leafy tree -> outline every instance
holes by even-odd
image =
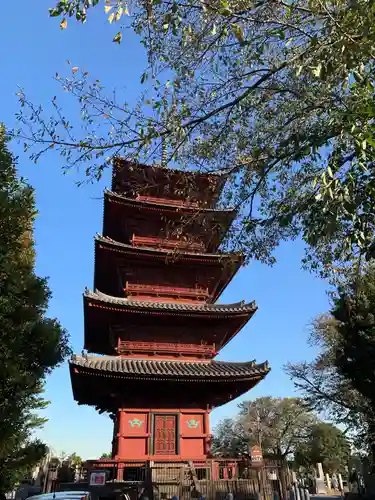
[[[75,453],[71,454],[73,455],[70,455],[69,459],[68,459],[71,465],[74,469],[80,467],[82,467],[81,466],[83,462],[82,458]]]
[[[239,416],[241,424],[249,434],[249,445],[260,444],[265,454],[272,455],[284,459],[294,452],[297,445],[306,438],[310,430],[311,425],[316,421],[316,417],[308,411],[303,401],[297,398],[284,398],[262,397],[250,402],[241,403],[239,406],[240,410]]]
[[[249,437],[244,428],[238,420],[239,419],[226,418],[218,424],[214,430],[214,433],[212,443],[212,454],[215,456],[232,456],[230,457],[241,455],[248,454],[249,450]]]
[[[319,422],[311,427],[310,433],[305,442],[298,445],[295,451],[294,457],[296,465],[304,466],[308,468],[315,466],[319,462],[323,464],[323,469],[329,473],[342,472],[348,464],[351,448],[350,443],[343,432],[332,424],[324,422]]]
[[[373,4],[368,0],[309,0],[261,2],[217,0],[213,2],[193,0],[171,2],[166,0],[133,1],[131,6],[120,0],[104,6],[111,22],[123,20],[139,34],[148,54],[149,64],[140,81],[147,86],[139,104],[132,110],[125,104],[121,95],[115,100],[107,95],[100,83],[73,66],[71,78],[56,77],[61,86],[79,100],[85,125],[83,134],[75,130],[54,97],[52,103],[57,113],[48,120],[39,107],[31,103],[24,92],[19,93],[21,105],[19,137],[32,152],[34,160],[50,148],[59,149],[68,167],[86,161],[88,177],[99,177],[113,155],[123,154],[133,159],[161,159],[162,142],[167,150],[169,161],[204,171],[218,171],[230,180],[223,201],[239,209],[237,223],[229,237],[229,245],[235,249],[245,249],[248,258],[254,257],[268,263],[274,263],[273,249],[282,241],[302,236],[308,247],[303,265],[319,271],[325,276],[337,271],[358,256],[372,256],[375,176],[371,166],[374,160],[374,45]],[[79,21],[85,22],[88,8],[98,6],[100,1],[64,0],[51,9],[51,16],[76,16]],[[123,17],[130,7],[132,17]],[[120,31],[114,39],[120,41]]]
[[[311,426],[316,422],[316,417],[307,410],[302,400],[295,398],[282,398],[262,397],[249,402],[239,403],[239,412],[235,419],[225,419],[216,429],[213,445],[214,452],[221,454],[241,454],[248,453],[250,447],[256,444],[261,445],[264,454],[278,458],[285,459],[295,451],[297,446],[306,439],[309,434]]]
[[[103,453],[100,458],[103,459],[110,459],[112,458],[112,454],[110,453]]]
[[[310,408],[342,426],[355,438],[356,443],[360,448],[365,438],[367,430],[365,416],[369,408],[369,403],[337,369],[335,363],[337,350],[341,342],[338,330],[338,322],[330,313],[319,316],[311,323],[309,343],[318,352],[311,362],[289,363],[285,369],[292,379],[297,390],[301,392]]]
[[[41,397],[45,378],[55,366],[59,365],[69,353],[67,334],[56,320],[47,318],[46,312],[51,294],[48,288],[46,279],[39,278],[34,271],[34,252],[32,236],[33,222],[36,214],[33,190],[24,180],[18,178],[14,159],[7,149],[4,129],[0,128],[0,339],[0,465],[0,491],[6,491],[23,471],[37,462],[44,454],[46,450],[45,446],[37,440],[31,440],[32,431],[46,421],[37,417],[35,411],[45,407],[47,403]]]
[[[340,337],[340,342],[337,349],[335,361],[335,366],[340,374],[351,383],[353,387],[367,403],[366,419],[368,436],[374,460],[375,458],[375,396],[374,392],[375,376],[375,370],[373,366],[375,351],[375,266],[371,265],[361,270],[354,277],[352,276],[347,286],[339,288],[333,298],[333,303],[331,313],[338,323],[337,329]]]
[[[0,455],[0,488],[2,493],[10,491],[14,485],[20,482],[26,478],[29,478],[34,467],[44,458],[48,451],[47,446],[39,440],[30,438],[29,428],[26,424],[23,430],[16,435],[11,436],[10,442],[7,442],[6,450],[4,453],[4,445]]]
[[[372,450],[372,456],[375,457],[375,442],[374,425],[375,421],[374,398],[371,389],[371,382],[375,380],[372,365],[372,359],[374,339],[374,320],[375,290],[374,285],[375,271],[374,264],[353,269],[339,287],[332,294],[332,302],[330,313],[319,318],[313,323],[312,339],[320,348],[320,352],[312,362],[289,365],[288,370],[297,388],[302,391],[311,408],[320,411],[325,411],[330,418],[337,423],[345,425],[348,431],[352,433],[359,449],[369,446]]]

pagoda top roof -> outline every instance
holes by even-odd
[[[224,173],[195,171],[179,169],[174,169],[160,165],[147,165],[128,160],[124,158],[118,157],[114,159],[112,177],[112,190],[116,192],[121,192],[130,197],[135,197],[138,195],[146,195],[156,197],[177,199],[194,202],[198,202],[202,206],[214,206],[220,196],[227,178]]]
[[[144,247],[134,247],[133,245],[116,241],[108,237],[97,234],[95,237],[96,242],[111,246],[115,249],[133,253],[134,254],[145,255],[153,254],[155,257],[159,255],[165,257],[174,255],[179,258],[182,258],[198,260],[209,260],[218,261],[222,260],[226,262],[233,259],[241,265],[243,261],[243,255],[239,253],[224,253],[190,252],[182,250],[167,249],[143,246]]]
[[[160,201],[148,200],[145,199],[139,200],[135,198],[131,198],[114,191],[106,189],[103,194],[107,200],[137,207],[142,207],[154,209],[163,209],[172,210],[178,212],[184,211],[187,212],[197,212],[197,211],[208,214],[211,213],[226,214],[235,216],[236,212],[236,209],[232,207],[224,209],[221,209],[213,207],[202,207],[186,204],[179,204],[173,203],[173,200],[164,199],[160,198]]]
[[[183,361],[131,358],[112,356],[79,356],[73,355],[70,364],[71,368],[82,368],[102,373],[108,375],[118,376],[121,375],[125,378],[144,378],[173,379],[220,380],[227,379],[241,380],[252,379],[255,377],[264,377],[270,370],[268,361],[257,365],[255,361],[245,362],[201,361]]]
[[[86,289],[84,294],[84,298],[93,300],[108,304],[120,306],[124,308],[172,312],[206,313],[221,314],[241,314],[254,313],[257,309],[255,301],[248,303],[244,301],[231,304],[216,304],[204,303],[196,304],[192,303],[170,302],[157,302],[137,300],[120,297],[116,297],[105,294],[98,291],[94,292]]]
[[[148,168],[152,169],[180,174],[193,177],[210,177],[221,178],[225,177],[226,173],[218,170],[212,171],[199,171],[189,170],[178,168],[172,168],[168,166],[163,165],[160,163],[147,164],[139,162],[122,157],[114,157],[113,163],[115,167],[131,166],[134,170],[135,168],[144,169]]]

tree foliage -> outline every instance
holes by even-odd
[[[251,446],[260,444],[265,456],[281,459],[292,459],[297,466],[309,468],[319,462],[323,463],[325,470],[332,472],[341,471],[347,466],[350,454],[350,443],[343,432],[331,424],[320,421],[312,411],[308,409],[304,401],[294,398],[279,398],[263,397],[252,401],[239,404],[239,412],[234,418],[227,418],[220,422],[214,430],[212,449],[214,455],[229,456],[248,455]]]
[[[75,453],[73,453],[70,457],[70,462],[73,468],[78,468],[82,466],[83,461],[81,457]]]
[[[352,276],[347,286],[339,288],[333,298],[333,303],[331,312],[337,323],[337,328],[340,339],[335,358],[335,366],[339,373],[345,378],[367,403],[366,408],[366,418],[368,437],[375,459],[375,395],[374,391],[375,377],[375,370],[373,366],[375,351],[375,268],[372,264],[359,270],[358,274]]]
[[[22,430],[17,433],[12,435],[6,445],[2,442],[1,444],[2,448],[0,454],[0,492],[4,493],[9,491],[18,483],[25,479],[30,477],[33,468],[44,458],[48,451],[47,446],[38,439],[31,439],[30,434],[31,429],[28,424],[25,424]],[[33,424],[31,428],[36,428]]]
[[[238,422],[238,418],[225,418],[215,427],[212,442],[212,453],[216,456],[229,456],[233,457],[248,454],[249,450],[249,438],[248,434],[244,429],[242,425]]]
[[[20,92],[19,130],[15,132],[35,160],[51,148],[59,150],[68,166],[85,163],[87,176],[98,178],[113,156],[121,154],[131,158],[148,161],[160,159],[162,143],[167,144],[168,161],[204,171],[219,171],[230,180],[222,202],[238,209],[237,223],[230,237],[230,245],[236,249],[246,249],[246,256],[270,263],[274,263],[274,249],[282,241],[302,236],[308,247],[303,265],[320,271],[325,276],[338,271],[355,257],[372,254],[375,179],[372,166],[375,142],[373,125],[374,59],[374,4],[368,0],[311,0],[256,2],[246,0],[205,2],[200,0],[175,1],[159,0],[134,1],[131,6],[118,0],[104,4],[110,22],[118,20],[131,25],[140,37],[148,55],[149,64],[141,78],[145,90],[134,110],[125,104],[121,95],[107,93],[98,80],[91,81],[87,73],[74,66],[70,77],[56,76],[58,83],[79,101],[84,122],[83,132],[74,129],[55,97],[52,101],[54,112],[49,120],[40,107],[31,103],[24,91]],[[50,10],[52,16],[76,16],[79,21],[85,21],[88,8],[100,5],[99,1],[63,0]],[[131,17],[123,17],[127,10],[131,11]]]
[[[367,266],[365,270],[353,278],[348,285],[338,290],[333,299],[332,314],[337,322],[337,331],[341,341],[336,354],[335,364],[338,370],[352,383],[354,388],[375,405],[374,385],[375,381],[375,369],[373,361],[375,354],[375,266]]]
[[[256,444],[261,445],[264,454],[283,459],[294,453],[298,445],[306,439],[312,426],[316,421],[316,417],[307,410],[302,400],[295,398],[282,398],[262,397],[249,402],[239,403],[239,414],[233,419],[226,419],[218,425],[214,434],[213,447],[213,453],[224,455],[245,454],[249,452],[249,448]]]
[[[305,361],[287,365],[286,370],[292,379],[297,390],[301,392],[310,408],[347,429],[352,435],[357,436],[358,443],[362,442],[366,433],[366,425],[364,417],[369,403],[336,368],[335,363],[337,349],[341,341],[337,329],[338,325],[336,320],[328,313],[318,317],[312,322],[310,332],[310,345],[317,350],[317,354],[313,360],[309,362]]]
[[[324,411],[328,417],[345,427],[356,439],[356,444],[362,449],[368,445],[374,450],[375,436],[373,432],[375,419],[373,393],[370,387],[375,380],[372,364],[372,356],[374,352],[374,322],[375,290],[374,286],[375,270],[373,264],[353,269],[342,284],[332,294],[332,302],[329,314],[320,317],[313,322],[311,336],[313,343],[321,349],[313,362],[289,365],[288,370],[297,388],[302,391],[311,408],[317,411]]]
[[[305,442],[298,445],[294,454],[294,461],[296,465],[308,468],[315,467],[317,463],[322,463],[324,471],[330,473],[339,472],[343,472],[348,465],[351,449],[350,443],[343,432],[332,424],[324,422],[320,422],[311,426],[310,433]]]
[[[43,424],[45,420],[36,416],[35,411],[45,407],[47,403],[41,397],[45,378],[55,366],[59,365],[69,353],[67,333],[56,320],[45,317],[51,292],[48,288],[46,279],[38,277],[34,272],[33,223],[36,213],[33,190],[25,181],[17,176],[15,160],[7,149],[4,129],[0,128],[0,338],[0,464],[0,491],[11,486],[22,472],[41,458],[46,450],[44,445],[38,441],[31,441],[31,435],[33,430]]]
[[[303,401],[297,398],[284,398],[262,397],[250,402],[240,404],[240,420],[243,426],[251,436],[251,445],[256,444],[260,444],[265,453],[281,458],[285,458],[293,453],[298,443],[305,439],[311,426],[316,421],[315,416],[308,411]]]

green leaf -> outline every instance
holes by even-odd
[[[117,10],[115,18],[116,22],[117,20],[118,22],[124,13],[124,11],[123,7],[121,7]]]
[[[54,9],[50,8],[52,9],[49,9],[50,18],[51,17],[56,17],[60,16],[60,15],[62,12],[62,10],[56,9],[58,8]]]
[[[280,218],[279,223],[281,227],[285,227],[289,225],[293,220],[293,216],[291,213]]]
[[[357,81],[355,82],[362,83],[364,79],[363,78],[361,74],[357,71],[353,71],[353,75],[355,80]]]
[[[242,44],[245,42],[244,35],[242,27],[237,24],[231,24],[231,28],[234,35],[241,45]]]
[[[312,70],[312,74],[317,77],[320,78],[322,74],[322,64],[320,63]]]
[[[297,77],[300,76],[301,73],[303,69],[303,66],[301,65],[299,66],[298,67],[296,71],[296,75]]]

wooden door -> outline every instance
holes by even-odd
[[[176,415],[154,415],[154,455],[176,455]]]

